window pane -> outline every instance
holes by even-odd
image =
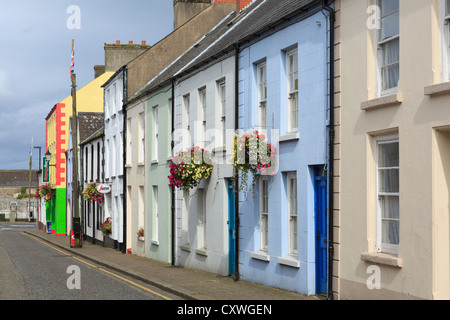
[[[387,244],[399,245],[399,221],[395,220],[394,221],[390,220],[384,220],[386,221],[382,221],[382,243]]]
[[[398,220],[399,218],[399,197],[397,196],[380,196],[380,205],[381,209],[382,219],[394,219]]]
[[[391,37],[395,36],[399,34],[399,12],[396,12],[381,19],[381,40],[384,40]]]
[[[450,0],[446,0],[446,11],[445,9],[446,14],[445,14],[446,16],[450,15]]]
[[[379,192],[399,192],[399,169],[380,169],[379,172]]]
[[[382,0],[381,3],[381,13],[383,17],[388,14],[394,11],[398,11],[399,9],[399,0]]]
[[[394,142],[392,143],[380,143],[378,146],[378,166],[381,167],[398,167],[399,165],[399,144],[398,142]]]
[[[291,110],[290,119],[290,130],[298,128],[298,102],[297,98],[298,94],[296,93],[290,95],[290,112]]]

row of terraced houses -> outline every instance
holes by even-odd
[[[78,145],[72,145],[72,96],[54,105],[46,118],[46,150],[51,154],[49,183],[55,195],[47,203],[38,223],[56,236],[69,235],[73,229],[74,202],[80,206],[82,240],[108,246],[127,254],[135,254],[176,266],[196,269],[310,295],[323,294],[330,299],[450,299],[450,0],[217,0],[188,1],[174,0],[174,30],[156,44],[105,44],[105,66],[95,66],[95,80],[77,90]],[[264,160],[257,160],[260,169],[246,173],[234,164],[235,142],[246,135],[273,146],[270,171]],[[173,179],[181,152],[201,149],[212,161],[191,166],[195,170],[212,169],[191,188],[179,188],[180,175]],[[91,182],[105,187],[102,201],[97,202],[73,197],[73,149],[77,150],[80,193]],[[100,228],[107,219],[111,222],[111,232],[105,235]],[[244,148],[246,165],[252,161],[251,152]]]

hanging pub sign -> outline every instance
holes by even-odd
[[[103,194],[105,194],[111,192],[111,186],[106,184],[99,184],[97,187],[97,191]]]
[[[45,158],[47,157],[43,157],[43,182],[49,182],[49,161]]]

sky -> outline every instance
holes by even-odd
[[[147,45],[153,45],[173,31],[173,0],[70,0],[0,0],[0,170],[29,169],[30,151],[32,145],[32,169],[39,169],[39,149],[33,147],[41,147],[41,158],[45,152],[45,119],[54,105],[70,95],[71,83],[69,72],[71,54],[72,38],[75,44],[75,68],[78,89],[94,80],[94,65],[104,65],[104,43],[114,43],[119,39],[123,45],[131,41],[138,44],[145,40]]]

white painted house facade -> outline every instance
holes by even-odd
[[[229,211],[228,200],[228,184],[232,177],[232,166],[226,163],[226,151],[223,134],[228,128],[232,135],[234,131],[234,98],[235,72],[234,55],[210,65],[199,72],[188,74],[177,80],[174,87],[175,107],[174,155],[189,148],[197,146],[205,149],[214,156],[214,167],[211,177],[189,192],[176,189],[175,195],[176,203],[176,265],[212,272],[221,275],[230,275],[229,264],[229,255],[228,220]]]
[[[124,86],[124,68],[121,68],[103,85],[104,89],[104,176],[104,182],[111,186],[111,192],[105,194],[104,205],[105,215],[105,219],[109,217],[112,222],[112,232],[110,236],[116,243],[117,250],[125,251],[124,220],[123,200],[124,196],[123,183],[124,185],[123,152],[123,135],[124,121],[123,108]]]

